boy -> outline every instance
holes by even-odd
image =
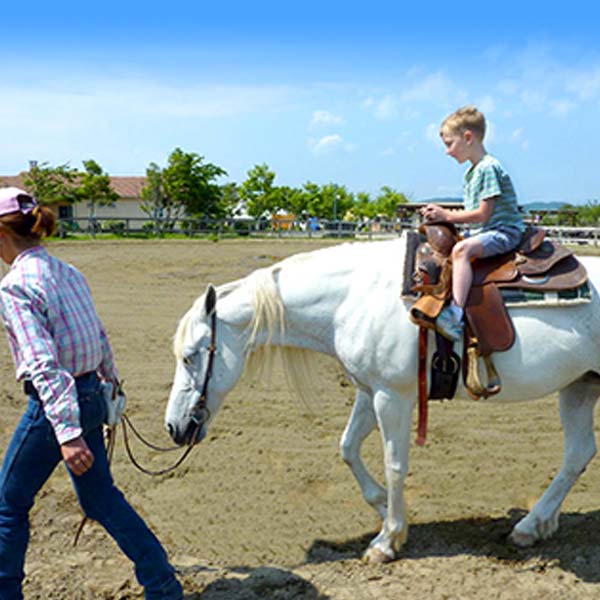
[[[497,159],[487,153],[483,143],[486,126],[484,115],[474,106],[466,106],[449,115],[441,125],[440,135],[446,147],[446,153],[461,164],[468,160],[471,164],[464,177],[463,193],[465,210],[448,211],[439,206],[430,203],[421,212],[428,221],[446,221],[454,223],[481,224],[479,228],[471,231],[470,235],[455,245],[452,254],[453,268],[452,303],[443,309],[436,321],[436,329],[449,340],[458,341],[462,335],[464,309],[472,282],[472,261],[477,258],[489,257],[511,251],[519,245],[525,226],[518,208],[516,195],[510,178]]]

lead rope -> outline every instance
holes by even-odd
[[[134,456],[129,443],[126,423],[129,426],[138,439],[148,447],[159,452],[168,452],[180,449],[180,446],[176,446],[165,448],[158,447],[146,441],[136,429],[129,418],[122,414],[123,419],[122,426],[124,445],[128,456],[133,465],[140,471],[145,474],[153,476],[159,476],[170,472],[180,466],[190,453],[194,446],[194,441],[203,423],[198,424],[190,440],[191,440],[187,447],[173,465],[166,468],[154,471],[141,466]]]
[[[123,414],[121,423],[122,427],[124,444],[128,457],[133,465],[144,474],[152,476],[159,476],[171,472],[181,465],[190,453],[195,445],[191,442],[173,465],[163,469],[155,471],[150,470],[140,465],[134,456],[130,446],[127,430],[127,426],[129,426],[137,438],[145,445],[152,450],[163,453],[181,449],[180,446],[162,447],[157,446],[147,441],[138,431],[133,424],[130,418]],[[116,441],[116,431],[118,424],[105,429],[105,443],[109,467],[111,465]],[[74,538],[73,545],[76,546],[78,542],[85,525],[88,521],[88,517],[84,515],[79,525]],[[196,429],[191,439],[195,439],[201,424]]]

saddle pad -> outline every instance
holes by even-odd
[[[506,288],[501,288],[501,294],[507,307],[545,307],[549,308],[570,306],[587,303],[591,301],[592,295],[591,290],[587,282],[577,288],[557,291],[543,291]]]

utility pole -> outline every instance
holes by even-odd
[[[337,222],[337,188],[338,188],[337,184],[333,184],[333,190],[334,194],[333,203],[333,220]]]

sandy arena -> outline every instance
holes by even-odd
[[[355,481],[339,456],[338,444],[355,396],[336,362],[324,358],[319,375],[323,393],[314,401],[312,414],[288,392],[282,373],[276,370],[270,383],[242,381],[229,397],[208,436],[177,472],[154,478],[139,473],[129,463],[120,437],[114,461],[114,479],[161,539],[180,574],[188,600],[249,600],[486,599],[583,599],[600,597],[600,466],[596,458],[567,499],[556,537],[532,549],[515,549],[504,540],[512,527],[543,491],[562,462],[562,442],[556,397],[514,406],[458,401],[431,404],[428,446],[413,446],[407,492],[412,527],[399,560],[383,566],[365,566],[359,558],[379,528],[378,516],[364,502]],[[51,252],[79,267],[87,275],[100,313],[109,332],[128,395],[128,413],[142,432],[158,444],[170,445],[162,420],[174,370],[171,342],[178,320],[210,283],[222,284],[294,253],[321,248],[327,241],[131,241],[63,242],[51,244]],[[76,548],[73,540],[81,515],[65,469],[59,468],[40,493],[32,514],[32,534],[26,566],[25,599],[34,600],[130,599],[143,597],[130,564],[98,524],[87,525]],[[16,381],[6,340],[0,342],[2,410],[0,425],[0,457],[26,404]],[[373,433],[364,446],[365,459],[380,479],[382,474],[379,438]],[[138,459],[154,470],[167,465],[176,455],[157,455],[136,444]]]

